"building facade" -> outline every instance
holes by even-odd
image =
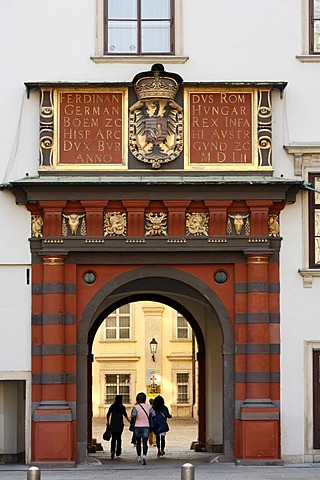
[[[176,374],[195,373],[193,387],[198,393],[196,408],[199,447],[220,453],[219,460],[281,460],[293,462],[318,461],[320,453],[319,396],[319,362],[320,342],[318,325],[320,245],[320,151],[318,102],[320,0],[272,0],[258,7],[255,2],[203,2],[201,7],[190,0],[110,0],[55,2],[47,12],[41,0],[0,1],[1,38],[3,70],[1,95],[0,162],[1,189],[0,216],[2,222],[0,276],[2,325],[0,343],[0,458],[4,461],[86,463],[91,437],[90,411],[94,396],[103,411],[104,387],[113,393],[121,380],[107,375],[138,375],[134,385],[142,389],[150,388],[147,362],[136,371],[132,366],[141,355],[133,346],[119,371],[124,353],[120,341],[103,351],[93,342],[108,316],[134,302],[157,302],[156,312],[145,306],[144,321],[161,331],[160,309],[170,307],[187,320],[198,348],[190,371],[179,371],[182,354],[178,342],[160,346]],[[91,383],[92,360],[96,350],[100,371],[100,395]],[[157,334],[150,331],[141,341],[146,350]],[[166,392],[174,405],[172,371]],[[168,376],[162,364],[161,375]]]
[[[178,312],[165,305],[154,302],[137,302],[122,306],[110,314],[101,325],[95,337],[92,350],[94,358],[92,400],[94,417],[105,417],[110,404],[114,402],[115,395],[122,394],[124,403],[129,413],[137,395],[140,391],[145,391],[149,400],[158,395],[163,396],[171,413],[174,418],[192,418],[197,419],[197,397],[194,379],[197,375],[196,358],[197,349],[190,325]]]

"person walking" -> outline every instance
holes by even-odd
[[[144,392],[140,392],[136,397],[136,404],[132,408],[131,417],[134,422],[134,432],[136,439],[136,449],[138,462],[142,462],[142,465],[146,465],[146,458],[148,450],[148,440],[150,432],[149,413],[150,413],[151,405],[146,403],[146,395]]]
[[[111,435],[111,459],[113,459],[115,455],[118,457],[121,455],[122,449],[122,434],[124,426],[123,417],[125,417],[130,424],[129,416],[128,418],[125,406],[122,403],[122,395],[116,395],[115,401],[109,408],[107,414],[107,425],[110,425]]]
[[[155,397],[150,413],[151,419],[151,427],[154,432],[156,436],[156,445],[158,449],[157,457],[159,458],[165,454],[165,440],[166,432],[169,431],[169,426],[167,422],[167,418],[173,418],[165,404],[163,397],[159,395],[160,396]]]
[[[149,440],[149,445],[152,446],[156,446],[156,437],[154,432],[150,429],[149,439],[148,442]],[[151,398],[149,399],[149,403],[151,406],[152,407],[154,400],[155,399]]]

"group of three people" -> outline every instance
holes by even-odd
[[[130,421],[125,407],[122,403],[122,395],[117,395],[114,402],[109,408],[107,414],[107,423],[110,427],[111,433],[111,458],[113,459],[115,455],[120,457],[122,449],[122,434],[124,426],[123,418],[126,418],[129,423],[134,426],[134,432],[137,456],[138,461],[146,466],[146,458],[148,450],[148,440],[151,430],[156,436],[156,445],[158,450],[157,457],[165,455],[165,437],[166,433],[169,429],[167,422],[167,418],[172,418],[162,396],[158,395],[154,400],[152,405],[146,403],[146,393],[140,392],[136,397],[136,403],[132,408]]]

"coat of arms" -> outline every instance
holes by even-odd
[[[163,163],[167,163],[178,157],[182,150],[183,146],[183,120],[182,107],[177,104],[174,100],[182,80],[179,75],[165,72],[162,65],[157,64],[152,67],[151,71],[138,74],[133,81],[135,90],[138,100],[130,109],[129,147],[133,155],[140,161],[151,164],[153,168],[159,169]]]

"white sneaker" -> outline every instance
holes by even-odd
[[[142,465],[146,465],[146,458],[144,455],[142,458]]]
[[[137,461],[140,462],[141,462],[142,458],[141,460],[141,456],[137,456]]]

